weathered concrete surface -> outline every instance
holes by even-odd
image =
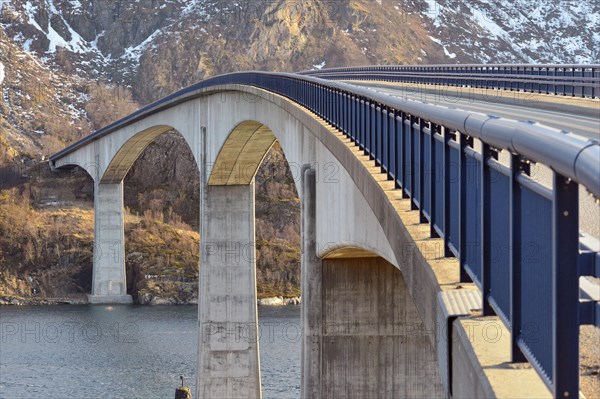
[[[197,374],[197,397],[214,399],[261,398],[261,392],[258,339],[255,250],[255,222],[254,183],[244,186],[206,186],[202,213],[201,259],[199,283],[199,350]]]
[[[323,259],[323,335],[321,339],[321,367],[322,371],[321,394],[313,397],[338,398],[445,398],[446,394],[440,382],[435,353],[400,272],[392,265],[380,257],[348,259]]]
[[[451,361],[453,340],[452,342],[452,324],[455,319],[459,317],[469,316],[481,312],[482,298],[480,291],[474,286],[464,289],[460,289],[443,291],[438,294],[438,308],[437,335],[439,339],[437,343],[437,353],[440,377],[442,384],[447,392],[452,393],[452,366]]]
[[[302,321],[301,388],[301,398],[306,399],[319,398],[323,397],[321,390],[322,367],[321,360],[323,310],[322,305],[322,264],[320,259],[317,255],[316,226],[316,211],[317,207],[316,184],[316,171],[311,168],[304,168],[303,173],[302,226],[302,257],[301,261],[302,267],[301,273],[302,294],[303,298],[301,311]]]
[[[452,395],[453,399],[492,398],[514,399],[519,398],[552,398],[552,394],[533,368],[527,363],[510,363],[510,333],[498,317],[473,317],[456,319],[452,325],[453,334],[452,357]]]
[[[91,304],[108,303],[132,303],[132,298],[127,293],[125,265],[123,189],[123,184],[121,182],[116,184],[95,184],[95,192],[94,199],[95,215],[94,219],[95,227],[94,257],[93,262],[92,294],[87,298]]]

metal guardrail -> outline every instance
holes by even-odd
[[[477,88],[510,90],[578,97],[599,98],[600,94],[600,64],[586,65],[499,64],[481,65],[470,64],[466,65],[453,65],[375,66],[336,68],[300,72],[300,74],[314,76],[326,79],[382,81],[453,86],[468,86]]]
[[[211,78],[173,94],[85,138],[50,158],[52,162],[86,144],[145,117],[189,100],[200,97],[227,84],[249,85],[284,96],[310,110],[341,131],[372,159],[420,213],[422,223],[429,223],[431,236],[443,238],[445,255],[459,258],[462,281],[472,280],[482,291],[484,315],[497,314],[511,332],[513,362],[530,361],[557,398],[577,396],[579,391],[579,324],[596,324],[594,306],[579,301],[579,276],[597,275],[599,252],[579,250],[579,185],[584,185],[595,197],[600,197],[600,142],[580,139],[541,125],[497,118],[487,115],[399,99],[352,85],[295,74],[257,72],[243,72]],[[530,162],[538,162],[554,170],[553,189],[549,189],[534,181],[530,173]],[[506,165],[499,161],[501,153],[509,153],[510,164]]]

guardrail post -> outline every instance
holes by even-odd
[[[376,142],[375,138],[376,134],[376,107],[375,103],[370,103],[370,123],[371,125],[369,131],[369,154],[371,160],[375,160],[376,154],[375,155],[376,147]]]
[[[553,343],[553,385],[555,398],[579,397],[579,274],[576,267],[579,253],[579,187],[568,178],[554,173],[552,243],[553,250],[552,259],[552,321]]]
[[[405,133],[404,114],[401,110],[396,117],[397,143],[397,153],[398,173],[397,182],[399,182],[402,190],[402,198],[406,198],[408,197],[405,191],[405,184],[406,180],[405,171],[405,139],[404,137]]]
[[[480,211],[481,227],[480,236],[481,264],[482,270],[481,274],[482,298],[482,306],[483,316],[489,316],[495,314],[488,301],[488,297],[491,292],[491,256],[490,252],[491,248],[491,210],[490,206],[491,200],[490,170],[488,165],[488,161],[491,156],[490,146],[482,141],[482,160],[480,166],[481,192],[481,207]]]
[[[597,69],[593,68],[591,68],[592,85],[591,90],[591,98],[595,98],[599,96],[598,95],[596,88],[596,87],[598,87],[593,84],[596,83],[596,75]]]
[[[450,149],[449,145],[450,137],[450,133],[446,127],[443,127],[443,137],[444,141],[443,150],[443,165],[442,172],[443,180],[443,217],[444,223],[443,223],[444,257],[452,257],[453,255],[449,247],[450,217],[450,155],[449,153]]]
[[[470,143],[470,142],[466,135],[457,132],[459,139],[459,175],[458,179],[459,191],[459,250],[460,282],[470,282],[471,278],[466,271],[465,266],[465,262],[467,250],[466,234],[466,214],[467,180],[466,155],[465,150]]]
[[[366,155],[365,146],[366,119],[367,102],[362,98],[360,101],[359,110],[360,113],[359,118],[359,124],[358,129],[359,145],[365,155]]]
[[[424,213],[425,205],[424,190],[425,178],[424,180],[425,172],[425,164],[424,157],[425,153],[424,148],[424,122],[423,118],[419,118],[419,130],[418,134],[419,140],[419,193],[420,223],[427,223],[427,219]]]
[[[346,93],[341,92],[339,95],[341,113],[340,111],[340,129],[342,133],[346,136],[348,135],[347,126],[347,122],[346,124],[348,114],[347,110]]]
[[[329,125],[330,123],[330,106],[331,102],[330,95],[330,89],[328,88],[323,88],[324,103],[323,106],[323,112],[321,116]]]
[[[415,151],[415,147],[414,143],[415,139],[414,130],[415,117],[411,114],[409,121],[409,128],[407,132],[408,133],[409,147],[408,151],[409,155],[409,160],[408,162],[410,166],[409,175],[410,184],[411,210],[419,210],[414,201],[416,192],[415,187],[415,157],[414,155]]]
[[[351,134],[350,134],[353,117],[353,112],[352,114],[353,106],[352,97],[350,93],[344,93],[344,97],[345,101],[344,100],[345,116],[345,131],[346,137],[350,138],[352,142],[352,139]]]
[[[382,114],[383,110],[381,106],[377,105],[375,109],[375,116],[374,139],[374,153],[375,165],[380,166],[380,170],[384,169],[383,168],[382,145]]]
[[[369,101],[365,100],[364,115],[364,135],[363,133],[364,141],[364,155],[370,155],[369,150],[370,152],[370,145],[371,113],[371,105]]]
[[[356,98],[353,94],[350,98],[351,103],[351,116],[350,133],[350,137],[352,141],[352,142],[356,143],[356,138],[358,122],[357,123],[359,114],[358,116],[359,110],[358,112],[357,100]]]
[[[388,115],[389,120],[388,125],[389,146],[389,171],[388,176],[393,178],[395,182],[397,179],[397,155],[396,151],[397,147],[396,140],[396,111],[390,108],[390,112]],[[395,183],[396,189],[397,187],[397,183]]]
[[[333,93],[334,93],[334,116],[335,126],[338,130],[343,131],[343,127],[342,124],[343,119],[341,115],[342,113],[342,109],[343,103],[342,94],[339,90],[335,89]]]
[[[437,233],[434,226],[437,217],[436,210],[436,181],[437,177],[436,150],[436,142],[435,135],[437,131],[437,127],[434,123],[430,123],[430,151],[429,166],[431,175],[429,184],[430,200],[430,237],[436,237]]]
[[[382,143],[381,147],[382,151],[381,160],[381,172],[386,173],[389,180],[390,176],[390,169],[389,146],[389,142],[390,142],[388,133],[389,129],[388,124],[389,124],[388,109],[383,107],[382,111],[382,122],[381,127],[382,131],[381,135]]]
[[[526,358],[519,348],[518,341],[522,328],[522,314],[521,271],[521,186],[517,179],[520,173],[522,173],[524,165],[519,155],[511,154],[510,159],[510,171],[511,169],[509,196],[509,216],[510,230],[509,234],[510,256],[510,311],[511,333],[511,362],[526,362]]]

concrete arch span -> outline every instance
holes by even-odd
[[[416,251],[406,251],[406,244],[414,245],[411,235],[400,218],[393,193],[394,187],[377,177],[377,171],[353,151],[353,145],[309,111],[282,97],[249,86],[227,85],[216,91],[199,92],[131,121],[55,160],[56,166],[96,159],[99,172],[98,189],[114,187],[104,198],[98,195],[97,211],[104,212],[98,237],[106,236],[108,244],[119,246],[122,241],[122,216],[114,211],[122,202],[122,178],[146,143],[166,129],[175,128],[186,139],[200,167],[201,193],[201,253],[199,307],[198,397],[260,397],[260,377],[258,365],[258,344],[250,339],[227,339],[229,332],[248,334],[248,326],[256,325],[255,253],[246,249],[254,244],[254,175],[262,159],[275,140],[279,141],[291,166],[303,207],[303,333],[305,358],[303,362],[303,397],[327,397],[325,381],[311,379],[310,374],[326,372],[324,363],[314,364],[310,360],[324,353],[324,331],[317,320],[322,302],[323,262],[375,262],[373,270],[389,267],[401,269],[408,297],[430,331],[435,323],[435,305],[431,304],[440,289],[436,277]],[[357,392],[379,396],[378,380],[368,379]],[[435,337],[427,336],[428,344],[417,347],[430,358]],[[436,397],[438,392],[423,389],[423,397]],[[116,269],[123,259],[109,256]],[[348,252],[348,248],[361,249],[362,253]],[[111,290],[106,296],[119,296]],[[335,385],[342,380],[328,379]],[[311,202],[315,210],[306,211]]]
[[[339,157],[349,155],[346,148],[341,148],[343,154],[336,154],[323,139],[339,141],[314,115],[283,98],[258,89],[237,85],[228,85],[219,92],[210,91],[203,96],[183,101],[125,125],[82,146],[54,161],[56,168],[72,165],[85,165],[97,184],[119,184],[144,148],[159,135],[169,130],[177,130],[187,142],[200,168],[200,173],[210,185],[248,184],[275,138],[281,144],[296,182],[298,194],[302,199],[301,172],[304,167],[311,166],[316,170],[319,187],[320,202],[327,205],[319,208],[319,218],[328,222],[319,224],[318,241],[322,256],[329,246],[338,244],[364,246],[400,267],[376,214],[378,206],[374,209],[355,182],[364,179],[346,167]],[[234,163],[227,155],[231,150],[236,154]],[[240,140],[247,146],[238,148],[235,143]],[[239,169],[232,174],[233,167]]]

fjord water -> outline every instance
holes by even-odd
[[[195,368],[197,348],[197,306],[163,307],[131,306],[56,306],[52,307],[0,307],[0,398],[65,398],[70,397],[93,398],[173,398],[181,374],[195,394]],[[300,397],[300,308],[296,306],[280,307],[259,307],[259,319],[261,370],[264,398],[290,399]]]

